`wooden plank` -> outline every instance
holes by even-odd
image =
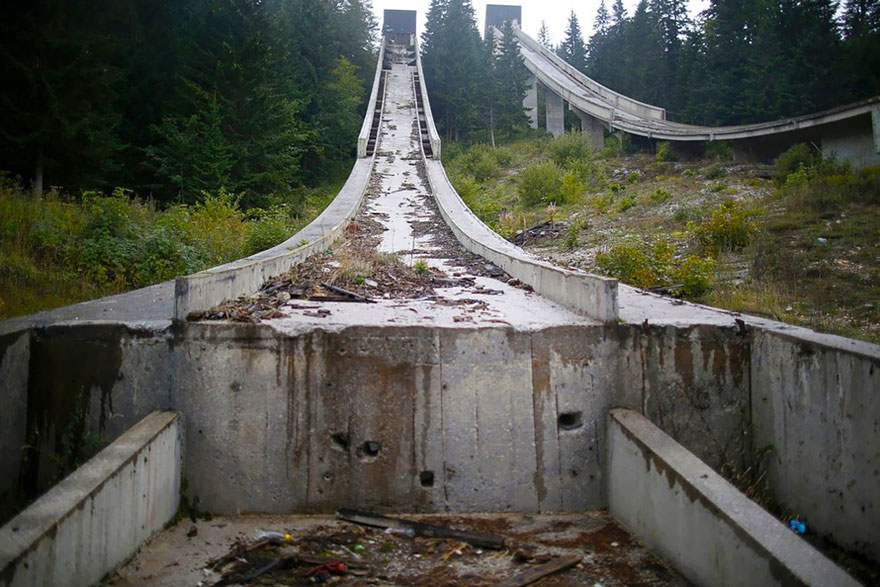
[[[570,555],[554,559],[544,564],[526,571],[498,584],[498,587],[520,587],[534,583],[550,575],[570,568],[580,563],[582,559],[580,556]]]
[[[341,509],[336,512],[338,518],[360,524],[382,528],[394,528],[404,530],[411,530],[414,536],[430,538],[452,539],[467,543],[477,547],[498,550],[505,549],[505,539],[502,537],[456,530],[451,528],[431,525],[413,521],[396,518],[392,518],[372,513],[349,509]]]

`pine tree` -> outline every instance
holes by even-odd
[[[480,87],[482,80],[481,40],[478,32],[474,10],[470,0],[433,0],[428,15],[429,21],[423,37],[423,63],[426,85],[430,94],[432,107],[439,130],[449,138],[458,139],[478,126],[480,117]]]
[[[552,44],[550,40],[549,31],[548,27],[546,26],[546,22],[542,20],[541,27],[539,31],[538,38],[538,42],[544,47],[552,50]]]
[[[495,65],[495,76],[499,90],[499,98],[497,106],[498,127],[510,136],[514,133],[515,129],[524,127],[529,123],[523,104],[526,93],[527,71],[516,38],[515,31],[510,21],[505,21],[500,49]]]
[[[599,5],[594,23],[594,34],[605,35],[610,25],[610,17],[605,4],[605,0],[600,0],[600,5]]]
[[[580,71],[586,71],[586,48],[576,14],[572,11],[570,16],[565,38],[559,46],[557,50],[558,55],[568,63]]]

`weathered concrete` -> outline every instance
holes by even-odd
[[[169,331],[129,327],[118,324],[85,323],[26,330],[16,336],[15,343],[7,347],[2,365],[9,365],[9,378],[1,378],[0,401],[11,409],[2,413],[0,466],[11,474],[0,476],[0,492],[3,496],[2,519],[50,487],[60,478],[154,410],[171,408],[172,401],[172,378],[174,362]]]
[[[768,468],[769,485],[776,499],[804,517],[812,530],[832,536],[845,547],[880,560],[880,397],[880,356],[875,345],[865,345],[864,352],[843,351],[831,345],[807,341],[800,337],[767,330],[755,331],[751,352],[750,372],[752,394],[751,413],[757,447],[772,445]]]
[[[598,429],[601,414],[591,408],[605,406],[604,386],[584,386],[580,376],[586,371],[595,373],[597,382],[611,378],[612,357],[598,355],[614,348],[604,342],[601,327],[586,331],[561,327],[539,333],[505,328],[351,328],[338,332],[314,331],[291,338],[266,327],[198,324],[189,326],[184,345],[179,409],[185,414],[188,435],[186,471],[190,496],[208,511],[220,513],[255,512],[331,512],[342,506],[413,511],[538,511],[595,509],[603,506]],[[560,430],[558,410],[582,414]],[[544,400],[538,406],[532,390],[537,385]]]
[[[816,113],[798,117],[754,124],[720,127],[697,126],[667,121],[663,108],[640,103],[605,88],[566,63],[552,52],[541,46],[522,31],[517,29],[517,37],[526,67],[548,90],[548,100],[561,98],[579,110],[608,124],[611,131],[618,130],[653,139],[688,142],[721,140],[730,141],[748,141],[756,139],[779,138],[788,145],[805,140],[828,143],[827,151],[835,150],[849,158],[856,167],[880,163],[877,140],[873,140],[873,150],[869,142],[872,138],[872,124],[870,119],[880,106],[880,96]],[[857,128],[851,129],[853,121],[857,121]],[[873,126],[875,136],[877,127]]]
[[[604,147],[604,126],[601,120],[581,111],[574,107],[570,108],[579,118],[581,125],[581,132],[589,137],[591,146],[595,151],[601,151]]]
[[[176,414],[157,412],[146,418],[0,529],[0,584],[6,586],[29,585],[93,585],[132,556],[143,542],[165,526],[176,514],[180,487],[181,439],[180,417]]]
[[[423,107],[425,120],[427,125],[429,139],[432,149],[432,159],[441,160],[441,140],[434,121],[427,91],[427,84],[421,83],[421,100]],[[415,49],[417,71],[421,80],[424,80],[423,70],[418,40],[416,39],[414,43]]]
[[[855,581],[807,543],[737,490],[720,476],[642,416],[629,410],[612,410],[609,416],[608,445],[608,505],[611,513],[693,582],[702,585],[859,585]]]
[[[545,93],[546,97],[546,127],[547,131],[554,136],[559,136],[565,133],[564,110],[564,105],[563,98],[555,92],[548,89]]]
[[[470,211],[455,191],[440,162],[426,161],[426,168],[431,187],[442,216],[462,245],[470,251],[487,259],[517,279],[532,286],[536,292],[545,297],[585,315],[604,322],[615,321],[618,317],[617,294],[617,281],[604,277],[562,269],[540,260],[516,247],[492,231]]]
[[[820,128],[821,134],[818,139],[824,158],[834,158],[840,161],[849,161],[855,169],[880,164],[880,110],[879,106],[870,113],[843,121],[833,125],[828,125]]]
[[[535,76],[530,73],[526,81],[526,94],[524,98],[523,105],[529,121],[529,126],[534,129],[538,129],[538,103],[537,80]]]
[[[364,158],[368,156],[367,150],[372,131],[376,106],[383,98],[380,94],[381,80],[383,73],[383,64],[385,59],[386,47],[386,43],[383,38],[379,53],[376,70],[366,113],[357,141],[357,152],[358,158]]]

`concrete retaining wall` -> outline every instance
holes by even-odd
[[[768,469],[770,487],[776,499],[805,519],[812,531],[831,536],[842,545],[880,561],[880,391],[880,351],[877,346],[835,337],[822,337],[817,341],[770,330],[757,330],[751,349],[751,414],[755,429],[755,442],[758,447],[772,445]]]
[[[143,420],[0,529],[0,582],[3,586],[34,585],[93,585],[132,556],[144,541],[163,528],[175,515],[178,504],[181,461],[181,432],[179,415],[157,411]]]
[[[154,410],[172,407],[173,357],[170,334],[167,329],[131,328],[117,324],[91,324],[63,325],[31,329],[8,334],[0,339],[4,346],[0,351],[0,472],[0,523],[48,489],[61,478]]]
[[[441,163],[437,161],[427,160],[426,167],[429,183],[441,214],[457,238],[466,249],[485,258],[521,281],[532,286],[536,292],[573,310],[603,322],[614,322],[618,319],[617,280],[594,275],[569,271],[539,260],[509,243],[491,230],[471,212],[455,191]]]
[[[483,329],[414,327],[384,328],[351,328],[338,332],[313,331],[291,338],[259,326],[191,324],[182,348],[179,409],[185,415],[188,434],[186,475],[190,497],[211,512],[331,512],[340,507],[429,512],[580,510],[601,508],[604,502],[600,450],[608,381],[613,377],[614,347],[603,328],[556,328],[534,333],[502,328]]]
[[[420,85],[429,139],[431,146],[433,158],[439,161],[441,158],[441,140],[434,121],[431,108],[424,76],[418,40],[416,38],[415,45],[416,62],[419,78],[423,81]]]
[[[669,561],[690,580],[699,585],[776,585],[780,584],[854,586],[859,584],[830,561],[732,486],[711,469],[641,415],[628,410],[612,410],[609,415],[608,434],[608,502],[610,513]]]

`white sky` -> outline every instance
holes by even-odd
[[[552,43],[556,44],[561,41],[567,26],[569,16],[572,10],[577,14],[586,42],[591,35],[596,12],[601,0],[521,0],[517,2],[513,0],[472,0],[476,13],[479,29],[482,35],[487,4],[503,4],[518,5],[522,7],[523,30],[536,39],[543,19],[547,23]],[[414,10],[418,11],[418,21],[419,35],[424,29],[424,23],[431,0],[373,0],[373,7],[381,28],[384,9]],[[689,0],[689,11],[693,16],[708,7],[708,0]],[[623,0],[628,15],[632,17],[639,0]],[[614,0],[606,0],[606,6],[610,12]]]

